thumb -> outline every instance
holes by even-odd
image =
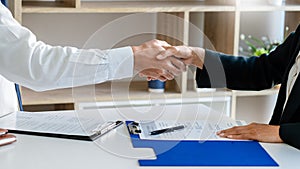
[[[172,46],[164,46],[165,50],[163,51],[158,55],[155,57],[159,60],[163,60],[170,56],[174,55],[178,52],[176,47]]]

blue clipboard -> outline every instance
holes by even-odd
[[[182,141],[172,140],[141,140],[138,134],[140,131],[137,126],[132,129],[132,121],[127,121],[126,124],[128,128],[133,147],[136,148],[152,148],[156,155],[157,159],[142,159],[138,160],[140,166],[279,166],[272,158],[263,148],[258,142],[254,141],[202,141],[204,142],[196,141],[190,141],[186,140]],[[136,128],[137,133],[131,131]],[[139,124],[133,121],[134,125],[138,125]]]

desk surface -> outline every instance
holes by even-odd
[[[93,142],[54,138],[23,135],[17,135],[18,141],[11,145],[0,147],[0,160],[1,168],[6,169],[66,169],[97,169],[102,168],[117,169],[124,168],[129,169],[140,168],[137,161],[141,156],[146,157],[152,157],[154,152],[150,149],[133,149],[131,143],[126,127],[123,126],[118,128],[114,131],[107,134]],[[158,106],[150,108],[149,107],[109,109],[97,110],[99,111],[91,110],[78,112],[79,116],[90,113],[98,113],[104,120],[123,119],[130,119],[134,120],[143,119],[148,120],[153,118],[174,120],[175,119],[185,120],[189,118],[193,118],[198,114],[193,113],[202,109],[201,107],[183,106],[178,106],[164,107]],[[276,144],[262,143],[262,145],[272,157],[280,166],[278,167],[249,167],[249,169],[276,169],[298,169],[300,165],[300,151],[285,144]],[[207,168],[214,169],[223,167],[198,167],[201,168]],[[171,167],[146,167],[149,168],[161,168],[165,169]],[[235,167],[237,169],[246,167]],[[180,167],[175,168],[179,169]]]

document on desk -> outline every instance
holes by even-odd
[[[94,130],[104,123],[94,118],[81,118],[79,119],[74,111],[68,112],[19,112],[13,113],[0,119],[0,128],[4,128],[9,130],[11,132],[16,133],[37,135],[44,136],[58,137],[75,139],[86,140],[92,140],[99,134],[101,134]]]
[[[230,139],[222,138],[216,135],[216,132],[225,129],[232,128],[230,127],[245,125],[246,123],[245,121],[233,120],[229,118],[227,118],[222,120],[216,121],[207,121],[203,120],[191,121],[178,122],[172,121],[159,121],[145,122],[141,122],[139,125],[141,130],[140,137],[141,139],[168,140],[228,140]],[[182,129],[155,135],[151,135],[151,131],[159,130],[172,127],[176,127],[177,126],[185,126]]]

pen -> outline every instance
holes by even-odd
[[[179,125],[181,126],[178,126],[167,128],[156,130],[150,132],[150,135],[156,135],[165,133],[172,132],[176,130],[179,130],[184,128],[184,125]]]

